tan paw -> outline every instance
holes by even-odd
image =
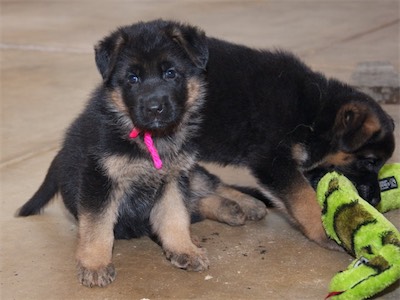
[[[78,276],[79,282],[83,285],[88,287],[92,287],[97,286],[102,287],[106,286],[112,282],[113,282],[116,276],[116,272],[113,264],[109,264],[109,265],[99,268],[95,270],[91,270],[86,268],[81,265],[78,265]]]
[[[256,199],[249,199],[246,203],[246,205],[242,205],[240,202],[240,205],[246,216],[246,220],[257,221],[262,219],[267,215],[268,211],[266,205],[262,202]]]
[[[225,223],[231,226],[237,226],[244,225],[246,220],[246,215],[244,211],[242,209],[240,205],[233,201],[226,199],[224,199],[219,208],[217,212],[218,217],[218,221]]]
[[[321,240],[315,241],[316,243],[324,248],[329,249],[327,250],[332,250],[341,252],[345,252],[344,248],[337,244],[335,241],[328,238],[326,238]]]
[[[165,251],[165,254],[168,260],[175,266],[179,268],[188,270],[189,271],[202,271],[208,269],[209,265],[209,261],[206,254],[206,249],[199,248],[194,252],[190,253],[177,253],[169,251]]]
[[[313,222],[313,227],[309,227],[308,231],[303,229],[304,234],[311,240],[319,245],[324,248],[331,250],[340,251],[344,251],[344,249],[333,240],[328,237],[323,226],[322,227],[322,222],[320,220]]]

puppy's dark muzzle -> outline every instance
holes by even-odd
[[[165,130],[170,128],[174,126],[178,122],[177,118],[176,107],[173,100],[169,94],[165,91],[154,91],[141,96],[138,100],[138,106],[136,110],[133,106],[132,111],[134,114],[133,118],[137,127],[143,130],[153,130],[151,131]]]
[[[365,200],[373,206],[377,206],[380,202],[381,200],[379,187],[375,186],[371,186],[363,184],[356,184],[356,188],[361,198]]]

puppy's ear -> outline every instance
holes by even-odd
[[[351,152],[356,150],[366,143],[374,134],[381,130],[381,125],[378,118],[374,112],[367,106],[361,103],[350,103],[342,106],[337,113],[334,128],[334,132],[339,142],[340,149],[346,152]]]
[[[119,52],[124,42],[123,34],[121,30],[117,30],[110,35],[106,37],[102,40],[98,42],[98,43],[95,47],[95,59],[97,67],[104,81],[108,79],[115,65],[117,58]]]
[[[167,34],[179,45],[185,50],[189,57],[196,66],[201,69],[205,69],[208,61],[209,51],[208,52],[207,40],[204,32],[196,27],[184,25],[173,24],[173,25],[167,27]]]

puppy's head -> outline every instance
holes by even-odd
[[[152,22],[140,23],[120,28],[99,42],[95,49],[97,67],[103,79],[103,86],[107,93],[109,103],[115,111],[125,118],[125,124],[131,123],[129,127],[135,127],[141,131],[149,131],[156,134],[165,134],[176,129],[185,119],[185,115],[189,114],[201,104],[203,93],[203,75],[208,59],[208,50],[204,32],[194,27],[174,22],[158,20]]]
[[[373,99],[362,93],[352,90],[349,100],[342,102],[338,100],[339,106],[334,120],[334,124],[330,135],[330,153],[324,159],[323,167],[341,172],[354,183],[361,197],[368,201],[373,205],[377,205],[380,200],[380,191],[378,179],[378,172],[383,165],[391,156],[394,150],[395,145],[394,136],[394,122]]]

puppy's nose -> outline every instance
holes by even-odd
[[[372,206],[376,207],[380,202],[381,199],[379,198],[372,198],[369,202]]]
[[[152,101],[147,105],[147,109],[146,109],[148,114],[157,115],[162,113],[164,109],[164,107],[163,103],[156,101]]]

